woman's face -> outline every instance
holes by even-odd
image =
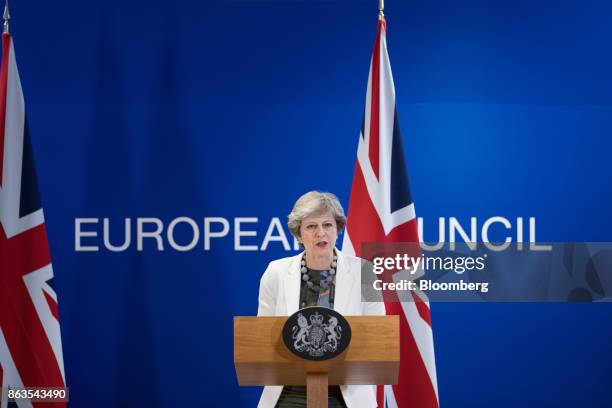
[[[300,228],[300,236],[306,252],[315,256],[328,255],[332,253],[335,246],[338,234],[336,222],[330,211],[306,217],[302,220]]]

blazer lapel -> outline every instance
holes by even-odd
[[[355,277],[351,270],[347,260],[341,252],[336,249],[336,252],[338,256],[336,274],[334,310],[343,315],[349,311],[349,306],[350,294],[353,289],[354,281]]]
[[[288,266],[288,270],[285,276],[284,286],[285,294],[287,315],[289,316],[298,311],[299,309],[300,283],[301,283],[300,276],[300,264],[303,253],[300,253],[292,258]]]

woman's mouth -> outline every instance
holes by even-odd
[[[328,244],[326,241],[324,241],[316,243],[316,246],[320,248],[326,248]]]

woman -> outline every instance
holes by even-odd
[[[288,217],[288,227],[304,251],[298,255],[273,261],[269,264],[260,281],[258,316],[286,316],[294,313],[301,308],[311,306],[324,306],[334,309],[343,315],[385,315],[384,303],[362,302],[360,276],[362,259],[342,253],[335,247],[339,232],[345,227],[346,219],[342,207],[335,194],[311,191],[299,198]],[[367,408],[376,407],[375,386],[365,385],[329,386],[330,407]],[[306,406],[306,396],[305,387],[287,386],[265,386],[258,407],[262,408]]]

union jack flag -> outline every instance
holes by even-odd
[[[395,99],[395,91],[386,43],[386,23],[382,15],[378,23],[378,30],[371,63],[367,89],[365,110],[359,141],[347,222],[343,245],[343,251],[361,256],[363,242],[419,242],[418,230],[414,206],[410,193]],[[398,384],[378,387],[377,398],[379,406],[393,407],[435,407],[439,405],[429,303],[423,293],[411,292],[412,301],[392,301],[388,296],[384,296],[387,315],[400,315],[400,367]]]
[[[31,387],[57,388],[65,386],[65,379],[58,313],[57,297],[53,287],[53,274],[42,207],[38,190],[31,143],[26,120],[24,102],[11,35],[6,33],[2,35],[2,61],[0,71],[0,384],[3,391],[0,408],[14,405],[7,400],[7,389],[21,389]],[[27,400],[17,400],[17,407],[66,407],[65,403],[38,403]]]

